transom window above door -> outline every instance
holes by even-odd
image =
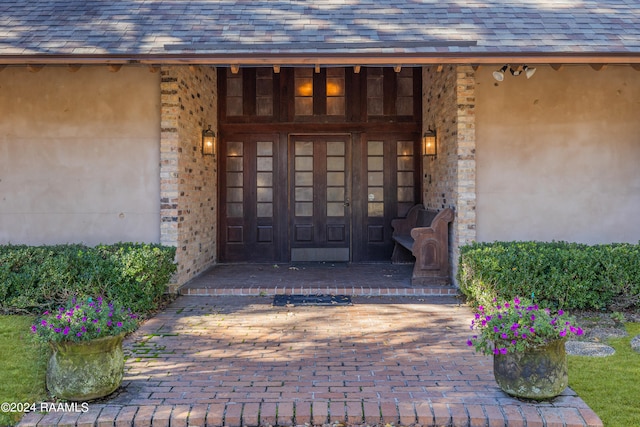
[[[248,67],[235,70],[221,69],[219,77],[223,83],[220,94],[221,119],[223,123],[257,123],[280,122],[334,123],[399,122],[420,120],[420,90],[421,68],[410,68],[397,69],[381,67],[360,67],[357,71],[352,67],[309,67],[279,68],[276,73],[272,67]]]

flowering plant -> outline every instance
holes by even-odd
[[[81,301],[74,298],[64,307],[52,312],[46,311],[40,319],[31,328],[32,332],[36,334],[43,341],[61,342],[66,341],[80,342],[108,336],[113,336],[132,331],[138,326],[138,316],[116,302],[104,302],[101,297],[94,299],[90,297],[85,300]]]
[[[482,306],[478,306],[478,311],[471,323],[471,330],[478,332],[467,341],[467,345],[475,347],[476,351],[486,354],[505,354],[511,352],[519,352],[529,348],[533,348],[557,339],[564,339],[572,335],[582,335],[584,331],[574,325],[575,320],[562,310],[554,313],[548,308],[542,308],[530,301],[516,298],[512,301],[499,304],[494,298],[495,308],[487,310]]]

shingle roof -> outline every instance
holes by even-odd
[[[618,55],[640,57],[640,0],[307,0],[57,0],[1,0],[0,5],[0,63],[8,57],[99,56],[164,57],[174,55],[292,55],[408,55],[472,57],[486,55]]]

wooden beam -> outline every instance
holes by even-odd
[[[630,64],[633,69],[637,71],[640,71],[640,64]]]
[[[109,65],[108,68],[110,72],[117,72],[121,69],[122,65],[120,64],[111,64],[113,65]]]
[[[7,66],[8,65],[0,64],[0,72],[6,68]]]
[[[595,70],[596,71],[600,71],[606,69],[607,65],[608,64],[603,64],[600,63],[596,64],[590,64],[591,68]]]
[[[354,65],[354,72],[355,74],[359,74],[361,70],[361,66],[360,65],[356,65],[355,67]]]
[[[441,64],[439,64],[438,66],[437,64],[436,71],[439,73],[443,71],[443,67],[445,67]]]
[[[318,64],[316,64],[314,68],[314,72],[317,74],[321,73],[320,72],[320,65]]]
[[[564,65],[565,64],[550,64],[551,68],[555,70],[556,71],[561,71],[563,69]]]
[[[75,72],[79,71],[79,69],[83,66],[79,64],[69,64],[68,67],[68,71],[71,72],[75,73]]]
[[[279,74],[280,73],[280,69],[281,69],[280,65],[275,65],[274,63],[273,68],[273,70],[275,74]]]
[[[478,71],[478,70],[480,67],[481,66],[477,64],[473,64],[472,67],[472,68],[474,71]]]
[[[394,66],[394,70],[397,74],[398,73],[401,71],[402,67],[401,65],[398,65]]]
[[[237,74],[239,71],[239,65],[235,64],[234,64],[230,65],[230,66],[232,74]]]
[[[31,64],[27,65],[28,72],[34,72],[32,73],[39,72],[43,67],[44,69],[44,65]]]

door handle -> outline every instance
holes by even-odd
[[[349,198],[347,198],[344,203],[345,208],[346,207],[350,206],[350,202]]]

